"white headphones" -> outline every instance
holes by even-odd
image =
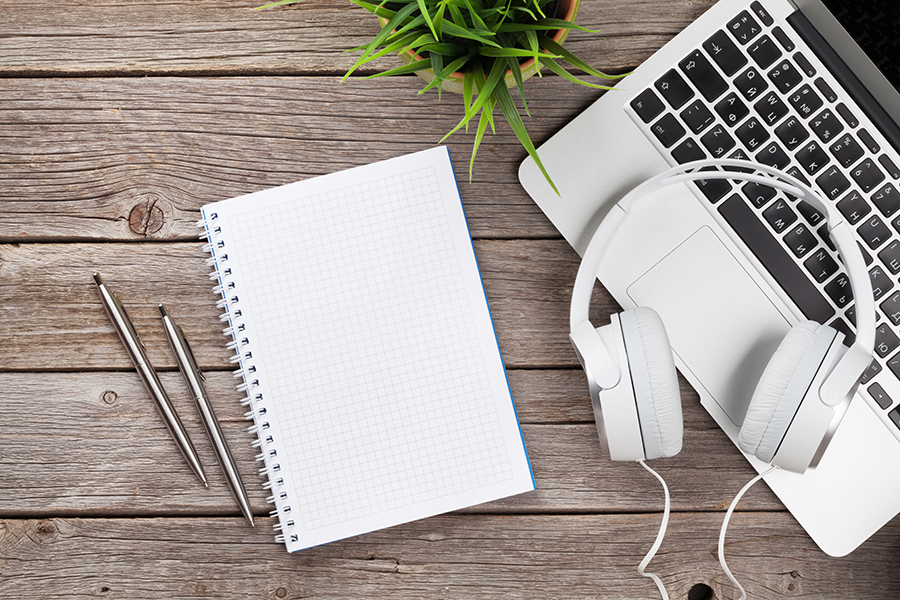
[[[611,324],[596,328],[588,321],[591,292],[604,255],[635,202],[662,187],[695,180],[728,179],[753,182],[774,188],[807,202],[825,215],[830,235],[845,266],[856,303],[857,336],[849,349],[843,343],[844,335],[829,326],[805,320],[792,327],[769,362],[755,390],[740,431],[738,445],[746,453],[776,467],[799,474],[817,466],[873,357],[876,315],[872,287],[863,258],[852,231],[839,213],[804,183],[773,168],[745,160],[718,159],[698,161],[669,169],[637,186],[613,207],[593,236],[585,252],[574,284],[570,318],[570,337],[587,377],[600,440],[613,460],[639,461],[676,455],[681,449],[683,429],[680,397],[672,352],[663,323],[655,311],[643,306],[611,316]],[[709,167],[753,168],[756,172],[700,170]]]

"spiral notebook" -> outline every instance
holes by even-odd
[[[203,206],[201,220],[219,300],[238,371],[261,462],[278,520],[279,538],[293,551],[535,489],[533,480],[447,149],[440,147]]]

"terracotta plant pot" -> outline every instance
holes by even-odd
[[[574,23],[581,0],[558,0],[555,16]],[[442,90],[462,94],[464,74],[460,72],[454,72],[441,85]],[[537,73],[537,67],[533,58],[524,61],[520,66],[524,81]],[[407,51],[398,55],[406,63],[416,60],[422,60],[421,56],[412,51]],[[560,29],[551,37],[555,41],[562,44],[571,30],[567,29]],[[435,78],[432,69],[424,69],[415,73],[427,82],[431,82]],[[512,73],[508,70],[505,79],[508,88],[516,85]],[[382,18],[378,17],[383,27],[387,21]]]

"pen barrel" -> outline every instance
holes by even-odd
[[[203,483],[207,484],[206,477],[196,452],[178,415],[146,355],[143,344],[125,310],[114,293],[109,290],[96,273],[94,278],[105,310],[110,319],[132,362],[162,417],[169,432],[189,466]]]
[[[203,396],[195,397],[201,417],[214,450],[226,476],[227,482],[245,517],[252,523],[252,513],[246,491],[234,460],[224,437],[217,419],[207,398]]]
[[[136,361],[135,366],[142,379],[163,419],[166,426],[187,463],[205,485],[206,479],[205,473],[199,461],[197,453],[188,435],[180,418],[174,408],[154,369],[147,361],[139,365]]]

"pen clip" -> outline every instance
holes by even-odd
[[[194,367],[195,371],[201,380],[205,381],[205,377],[202,371],[200,370],[191,347],[180,325],[173,323],[178,332],[187,353],[190,361]]]

